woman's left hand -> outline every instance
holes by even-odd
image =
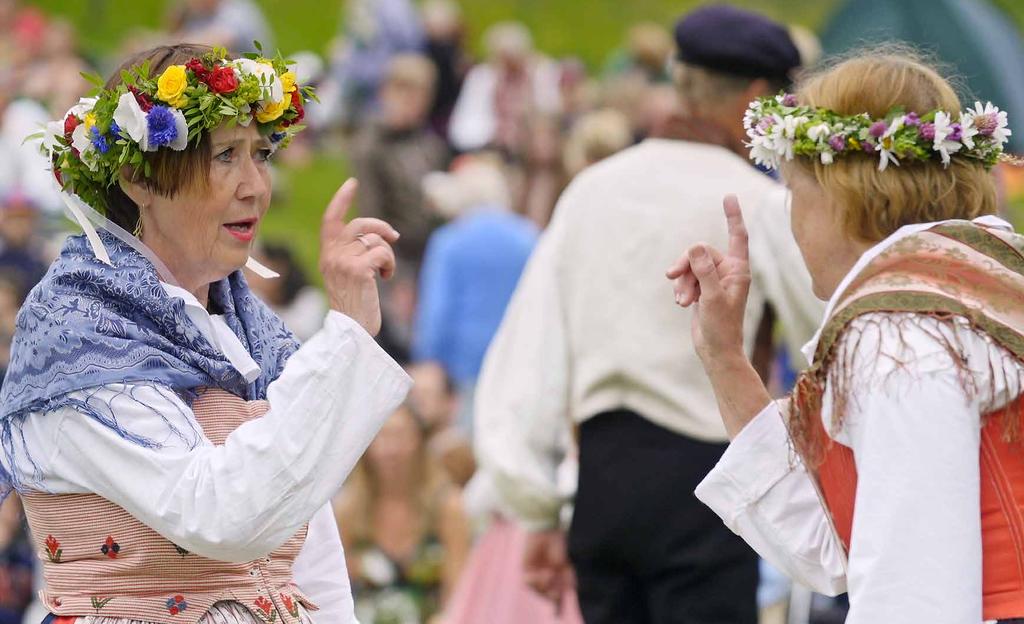
[[[735,195],[727,195],[723,202],[728,225],[729,243],[728,253],[723,254],[709,245],[700,244],[690,247],[665,274],[673,281],[676,300],[680,306],[687,307],[696,304],[693,316],[692,333],[695,347],[706,368],[717,358],[739,355],[743,358],[743,321],[751,279],[749,262],[747,233],[738,201]]]
[[[677,303],[684,307],[696,304],[692,321],[692,330],[694,345],[712,385],[727,434],[732,439],[770,402],[771,398],[757,373],[746,356],[743,346],[743,330],[745,310],[751,279],[749,263],[747,234],[737,198],[731,194],[723,200],[729,235],[729,250],[725,255],[707,245],[694,245],[667,271],[667,277],[673,280]]]

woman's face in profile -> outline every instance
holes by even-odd
[[[261,221],[269,205],[271,194],[271,183],[268,161],[272,152],[268,139],[260,135],[254,123],[249,126],[220,127],[210,133],[211,156],[208,186],[180,193],[172,198],[154,195],[152,205],[141,209],[143,228],[142,239],[171,269],[182,283],[195,284],[211,283],[220,280],[244,265],[248,258]]]
[[[820,299],[827,301],[860,255],[860,247],[845,233],[840,207],[829,196],[813,176],[797,166],[789,165],[782,168],[789,195],[789,207],[792,232],[811,276],[814,294]]]

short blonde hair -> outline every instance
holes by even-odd
[[[876,243],[904,225],[950,219],[971,219],[996,212],[997,205],[994,179],[980,162],[954,157],[947,168],[940,161],[906,162],[878,171],[878,158],[874,155],[849,154],[826,166],[814,159],[798,158],[784,166],[797,168],[812,175],[843,211],[843,220],[847,234],[858,240]],[[961,103],[952,85],[917,54],[906,48],[889,46],[864,51],[804,77],[797,86],[796,93],[799,103],[829,109],[844,115],[867,113],[875,118],[882,118],[895,107],[921,114],[937,109],[953,112],[960,111]]]

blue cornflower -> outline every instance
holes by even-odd
[[[158,147],[170,144],[177,138],[178,132],[174,117],[171,112],[167,107],[160,105],[156,105],[147,113],[146,118],[148,129],[148,144],[152,147]]]
[[[115,139],[120,138],[120,134],[121,130],[116,121],[112,121],[109,130],[109,132]]]
[[[90,140],[95,149],[104,155],[109,150],[109,146],[106,137],[100,133],[98,126],[92,126]]]

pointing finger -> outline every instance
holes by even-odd
[[[742,260],[747,260],[749,256],[748,236],[738,199],[735,195],[729,194],[723,200],[723,206],[728,226],[729,244],[729,255]]]

